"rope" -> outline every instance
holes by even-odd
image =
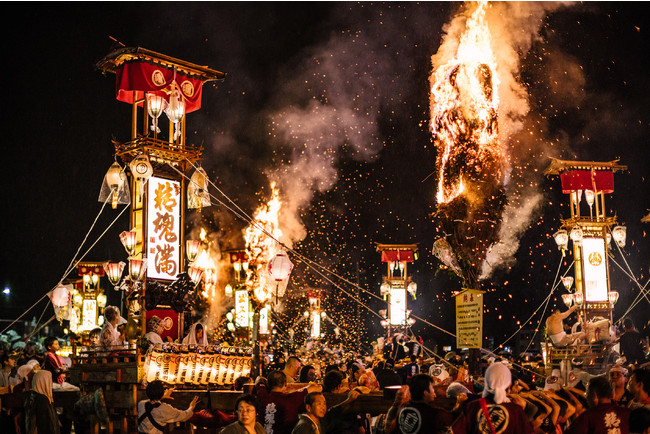
[[[70,262],[75,264],[68,267],[62,278],[59,281],[60,284],[69,274],[83,259],[101,239],[119,218],[129,207],[126,206],[96,240],[76,262],[74,259]],[[46,293],[22,314],[13,321],[4,329],[0,333],[1,335],[8,330],[18,321],[46,297],[47,297],[50,292],[56,288],[55,285],[51,290]],[[77,251],[76,256],[85,242],[90,232],[89,231]],[[94,227],[95,224],[99,215],[98,215],[92,225]],[[103,210],[107,202],[105,202],[101,209]]]

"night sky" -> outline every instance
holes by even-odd
[[[249,213],[268,198],[270,179],[279,179],[304,231],[292,241],[295,250],[378,296],[384,267],[373,243],[419,243],[420,257],[410,269],[419,288],[412,314],[454,333],[453,291],[460,290],[460,280],[444,271],[430,250],[439,233],[434,221],[436,151],[429,127],[429,79],[432,57],[439,49],[446,27],[463,3],[237,3],[46,3],[14,3],[10,26],[3,27],[4,139],[0,283],[11,288],[11,296],[0,295],[0,320],[14,319],[58,283],[100,209],[98,196],[104,174],[113,161],[112,139],[129,141],[131,108],[115,99],[115,76],[103,76],[93,65],[113,48],[112,36],[127,46],[138,46],[227,72],[226,80],[204,86],[202,109],[187,116],[188,142],[205,148],[202,166],[219,188]],[[607,161],[618,159],[630,170],[615,175],[615,194],[607,196],[606,206],[627,226],[627,246],[613,258],[643,285],[648,279],[650,260],[649,226],[640,222],[650,209],[649,76],[648,16],[644,3],[590,2],[574,4],[536,3],[498,5],[512,21],[499,31],[521,32],[516,77],[524,87],[529,108],[510,138],[513,182],[532,187],[540,197],[522,231],[513,258],[480,285],[486,293],[485,334],[499,344],[536,310],[550,289],[562,257],[551,237],[569,213],[558,179],[541,175],[551,156],[564,159]],[[361,306],[361,321],[356,320],[355,286],[333,277],[337,289],[296,260],[287,305],[299,310],[299,289],[308,286],[326,289],[330,316],[349,331],[361,324],[365,340],[374,340],[381,332],[378,319]],[[242,223],[222,207],[188,213],[188,235],[204,226],[224,248],[243,248]],[[126,260],[118,235],[129,226],[127,212],[86,257],[86,261]],[[621,296],[614,313],[617,320],[639,293],[639,288],[617,265],[610,261],[610,284]],[[453,344],[449,336],[420,321],[413,329],[431,344]],[[91,244],[122,208],[103,213],[83,250]],[[385,308],[377,298],[361,291],[362,302],[375,311]],[[630,313],[638,324],[648,319],[646,300]],[[25,318],[39,317],[46,305],[43,301]]]

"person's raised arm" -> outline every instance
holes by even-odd
[[[561,319],[565,319],[569,316],[576,310],[578,306],[574,304],[568,310],[563,313],[559,314]]]

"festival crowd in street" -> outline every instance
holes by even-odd
[[[578,357],[573,360],[564,381],[559,369],[553,369],[549,377],[541,360],[526,360],[506,354],[483,356],[480,376],[471,377],[468,359],[450,351],[445,357],[423,358],[421,342],[401,336],[370,355],[318,351],[289,353],[281,348],[265,360],[262,375],[256,378],[239,377],[232,388],[243,392],[236,402],[234,412],[197,408],[198,396],[184,409],[175,408],[171,400],[173,391],[158,380],[145,385],[147,399],[138,402],[137,431],[149,433],[168,432],[179,421],[211,432],[268,434],[421,433],[483,433],[487,434],[530,433],[650,433],[650,363],[647,337],[637,340],[627,356],[607,365],[601,373],[589,374]],[[71,359],[58,355],[60,341],[55,337],[48,337],[41,343],[23,341],[14,332],[2,336],[0,383],[3,393],[25,393],[24,409],[2,409],[2,432],[35,433],[83,433],[88,428],[75,411],[54,407],[53,393],[59,390],[80,390],[67,382],[66,372]],[[109,319],[103,331],[96,330],[92,343],[100,349],[120,339],[120,313]],[[386,412],[368,412],[355,403],[363,394],[391,400]],[[199,345],[204,342],[204,327],[197,322],[186,339]]]

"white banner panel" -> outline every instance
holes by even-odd
[[[249,298],[247,290],[236,290],[235,293],[235,325],[238,327],[249,327]]]
[[[316,339],[320,338],[321,330],[320,331],[321,321],[321,317],[319,312],[317,311],[312,311],[312,318],[311,337]]]
[[[603,301],[608,301],[608,295],[605,242],[604,238],[583,238],[582,243],[582,255],[584,274],[584,281],[586,301],[590,302]]]
[[[180,270],[180,209],[181,199],[180,194],[181,190],[179,182],[155,177],[151,177],[148,182],[147,237],[147,276],[151,278],[171,280],[175,280]]]
[[[390,288],[390,304],[389,309],[390,325],[406,325],[406,290],[403,288]]]
[[[97,301],[94,299],[84,299],[82,306],[82,318],[80,330],[89,331],[97,327]]]

